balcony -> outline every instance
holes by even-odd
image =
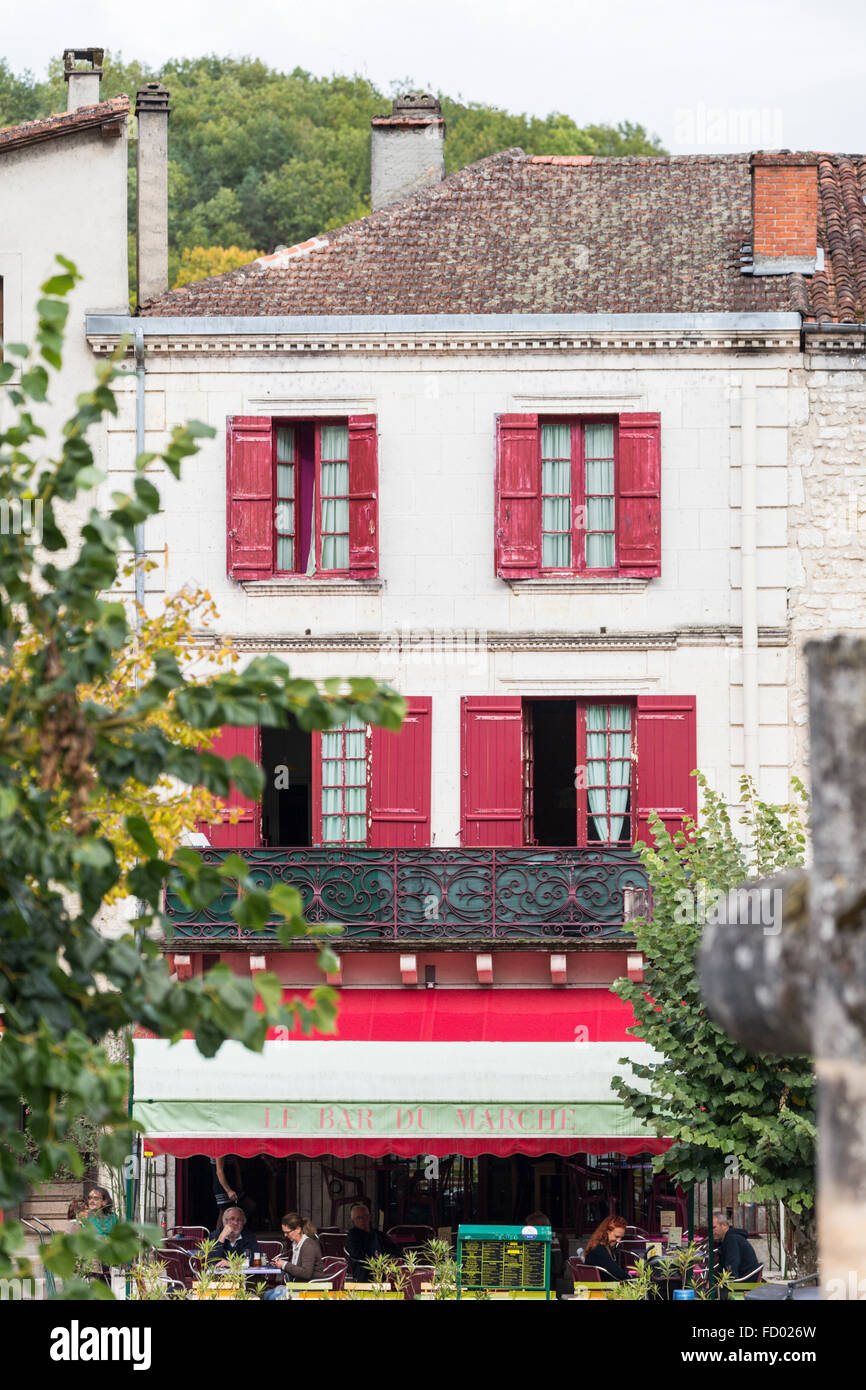
[[[243,850],[251,875],[263,889],[281,881],[300,890],[306,919],[313,923],[336,922],[344,926],[346,941],[456,944],[462,941],[551,942],[622,936],[625,920],[645,913],[649,897],[648,880],[636,854],[631,849],[351,849],[338,847]],[[273,925],[259,933],[238,927],[229,914],[234,895],[228,890],[209,910],[187,910],[175,895],[167,893],[166,910],[178,939],[203,942],[260,941],[275,937]],[[217,863],[231,852],[226,850],[203,850],[206,862]]]

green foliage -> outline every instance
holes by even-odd
[[[170,61],[155,71],[106,53],[101,93],[103,100],[126,92],[131,98],[146,81],[160,80],[171,92],[169,187],[170,281],[173,285],[183,248],[195,246],[236,246],[244,250],[289,245],[360,218],[370,211],[370,118],[390,110],[390,98],[361,76],[316,77],[300,68],[283,74],[257,59],[206,57]],[[490,154],[517,146],[532,154],[597,155],[664,154],[658,140],[636,124],[578,126],[571,117],[558,112],[539,119],[476,103],[467,103],[439,94],[447,126],[445,155],[448,174]],[[60,61],[51,64],[47,81],[37,82],[29,72],[16,76],[0,65],[0,125],[65,110],[65,88]],[[130,152],[130,230],[134,225],[135,199],[134,122]]]
[[[98,931],[99,913],[123,871],[96,809],[107,788],[120,803],[134,784],[149,788],[165,776],[227,796],[232,781],[247,795],[259,795],[264,774],[245,758],[223,759],[198,747],[190,731],[286,722],[292,714],[304,729],[327,728],[356,713],[365,721],[398,729],[406,706],[397,693],[368,679],[330,682],[324,691],[270,657],[196,683],[185,674],[171,648],[156,649],[148,678],[104,704],[96,694],[127,655],[132,636],[124,604],[107,598],[138,525],[160,509],[159,492],[142,472],[153,455],[138,456],[131,490],[114,493],[108,511],[92,507],[73,546],[64,531],[65,504],[83,503],[101,479],[87,436],[118,409],[112,385],[121,368],[113,360],[99,367],[94,388],[79,395],[61,433],[57,456],[48,456],[41,404],[62,405],[62,353],[68,294],[79,278],[75,267],[58,256],[59,270],[41,289],[36,349],[7,343],[0,378],[6,389],[0,445],[0,496],[10,508],[26,503],[42,526],[6,527],[0,541],[0,1000],[4,1029],[0,1055],[0,1209],[12,1207],[61,1168],[82,1173],[81,1123],[98,1132],[99,1158],[118,1167],[129,1153],[134,1135],[127,1119],[128,1068],[106,1054],[106,1035],[129,1035],[136,1025],[176,1041],[188,1031],[208,1057],[229,1037],[260,1051],[270,1025],[332,1028],[336,996],[324,986],[284,1005],[276,978],[240,979],[224,966],[186,983],[171,979],[156,938],[172,929],[161,910],[167,880],[184,901],[205,907],[227,889],[237,923],[255,929],[276,918],[283,945],[308,932],[297,892],[284,885],[269,895],[255,883],[239,855],[214,868],[188,848],[162,859],[147,813],[132,801],[124,826],[141,857],[126,879],[140,903],[126,935],[112,939]],[[135,1228],[120,1223],[107,1237],[86,1226],[55,1239],[44,1260],[53,1273],[73,1277],[77,1261],[97,1256],[103,1264],[125,1264],[140,1248]],[[196,423],[175,428],[159,459],[174,478],[211,428]],[[0,1226],[0,1276],[11,1271],[21,1230],[6,1223]],[[152,717],[170,701],[187,737]],[[27,1134],[18,1129],[22,1102],[28,1112]],[[325,945],[318,958],[325,969],[333,959]]]
[[[648,1087],[645,1091],[614,1077],[613,1087],[638,1119],[675,1144],[656,1160],[656,1169],[676,1174],[683,1185],[739,1175],[752,1179],[749,1201],[781,1201],[808,1224],[813,1203],[815,1118],[813,1075],[808,1059],[750,1055],[707,1017],[695,967],[703,925],[718,896],[752,879],[804,863],[806,840],[802,818],[806,795],[800,783],[794,784],[800,803],[778,807],[759,800],[748,777],[740,782],[745,844],[736,834],[728,806],[698,773],[705,805],[700,822],[671,837],[657,816],[650,816],[656,846],[641,846],[641,857],[652,887],[652,920],[633,924],[638,945],[647,961],[643,983],[616,982],[615,993],[631,1003],[638,1026],[633,1031],[664,1056],[662,1063],[633,1065],[633,1073]]]

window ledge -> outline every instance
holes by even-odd
[[[355,580],[344,577],[336,577],[331,579],[300,576],[296,578],[282,576],[276,578],[252,581],[240,581],[241,587],[250,596],[272,597],[296,595],[329,594],[339,595],[354,594],[378,594],[384,589],[384,582],[381,578],[365,580]]]
[[[618,576],[608,577],[571,577],[516,579],[509,579],[505,581],[515,594],[526,592],[558,594],[639,592],[645,590],[651,581],[647,578],[633,578]]]

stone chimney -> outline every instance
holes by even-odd
[[[104,50],[100,48],[80,48],[78,49],[66,49],[63,54],[64,76],[67,86],[67,110],[72,111],[82,107],[98,104],[100,100],[100,87]],[[89,66],[77,67],[78,62],[89,64]]]
[[[135,110],[138,123],[137,134],[137,235],[136,255],[138,304],[142,305],[168,290],[168,220],[167,135],[169,111],[169,91],[158,82],[153,82],[137,92]]]
[[[393,100],[391,115],[373,117],[371,124],[371,199],[373,212],[444,179],[444,145],[445,125],[438,100],[429,94],[406,94]]]
[[[788,151],[760,151],[752,154],[753,275],[785,274],[795,272],[814,274],[817,264],[817,231],[818,209],[817,156],[813,153],[792,153]]]

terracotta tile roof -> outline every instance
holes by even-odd
[[[866,317],[866,157],[822,154],[818,162],[819,206],[818,243],[825,251],[825,269],[807,282],[809,289],[806,317],[821,322],[863,322]]]
[[[855,316],[866,300],[866,223],[863,202],[865,161],[820,155],[820,242],[827,250],[826,270],[812,279],[798,275],[754,276],[742,273],[743,249],[751,243],[751,175],[749,154],[607,159],[528,155],[514,148],[475,163],[435,185],[356,222],[233,271],[169,292],[142,309],[149,316],[695,312],[798,311],[806,318]]]
[[[108,127],[102,133],[115,135],[117,123],[128,115],[130,107],[128,96],[122,95],[107,101],[14,126],[0,128],[0,153],[64,135],[76,133],[84,129]]]

